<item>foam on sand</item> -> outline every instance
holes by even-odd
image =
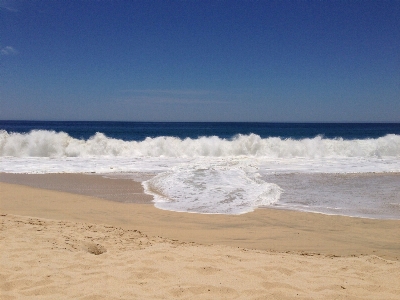
[[[208,164],[186,164],[174,167],[169,171],[161,173],[149,180],[143,183],[146,193],[154,196],[155,207],[175,211],[222,214],[240,214],[250,212],[260,206],[270,205],[278,201],[282,190],[275,184],[266,182],[261,179],[259,173],[251,170],[251,167],[245,164],[233,164],[232,162]]]

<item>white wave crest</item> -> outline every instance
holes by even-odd
[[[307,138],[298,140],[290,139],[284,139],[276,137],[262,138],[256,134],[238,135],[229,140],[213,136],[194,139],[189,138],[183,139],[163,136],[154,138],[147,138],[142,141],[126,141],[107,137],[102,133],[97,133],[87,140],[76,139],[63,132],[35,130],[25,134],[17,133],[10,133],[1,129],[0,134],[0,156],[19,157],[82,157],[105,156],[138,157],[214,157],[241,156],[279,158],[294,158],[299,157],[312,158],[335,157],[400,157],[400,135],[391,134],[375,139],[359,139],[353,140],[329,139],[318,136],[314,138]]]

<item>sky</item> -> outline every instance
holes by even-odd
[[[114,121],[227,121],[250,122],[400,122],[400,1],[249,1],[218,1],[196,0],[166,1],[80,0],[59,1],[41,0],[0,0],[0,120],[83,120]]]

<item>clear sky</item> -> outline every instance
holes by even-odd
[[[218,1],[170,1],[74,0],[62,1],[20,0],[0,0],[0,119],[29,120],[109,120],[132,121],[246,121],[269,122],[400,122],[400,1]]]

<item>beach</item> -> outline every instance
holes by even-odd
[[[100,299],[186,299],[292,300],[296,299],[359,300],[400,300],[400,36],[400,1],[169,1],[32,1],[0,0],[0,300],[63,299],[95,300]]]
[[[132,184],[129,193],[135,194],[135,204],[106,198],[119,193],[119,200],[126,191],[120,179],[106,179],[98,176],[70,174],[46,174],[50,179],[40,181],[49,185],[38,189],[28,182],[10,183],[11,179],[2,173],[0,186],[1,192],[1,299],[8,299],[179,299],[398,299],[400,295],[400,236],[398,220],[381,220],[346,217],[272,209],[258,209],[251,213],[235,215],[179,213],[155,208],[139,183]],[[67,182],[81,182],[81,186],[101,186],[111,192],[94,195],[89,188],[79,190],[79,184],[67,184]],[[58,186],[52,186],[52,182],[63,182],[64,190]],[[91,181],[91,185],[85,184],[85,180]],[[56,176],[64,176],[63,181]]]

